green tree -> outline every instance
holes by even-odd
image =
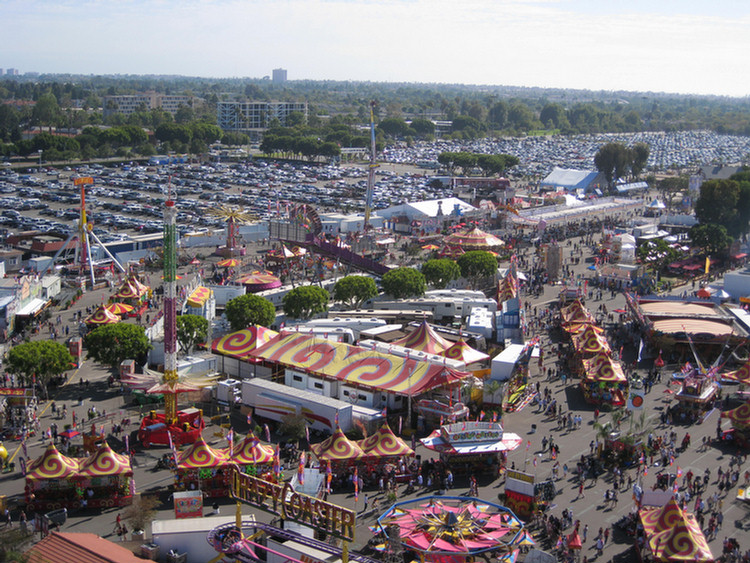
[[[328,292],[320,286],[307,285],[294,288],[283,297],[282,304],[284,312],[292,318],[303,319],[308,319],[317,314],[327,311],[330,297]]]
[[[74,360],[66,346],[55,341],[40,341],[26,342],[14,347],[8,353],[5,364],[5,368],[8,372],[22,377],[26,385],[30,385],[35,374],[38,383],[42,385],[46,397],[46,387],[52,377],[58,376],[70,369]]]
[[[670,246],[667,242],[662,239],[655,239],[646,242],[638,246],[637,255],[641,263],[651,267],[656,271],[663,269],[666,265],[675,261],[680,258],[681,253],[674,248]]]
[[[427,119],[421,118],[417,118],[412,120],[411,127],[419,136],[423,137],[435,134],[435,126],[433,122]]]
[[[241,330],[249,327],[253,325],[268,327],[274,322],[276,315],[276,311],[274,305],[268,300],[262,297],[251,294],[248,294],[234,298],[228,301],[225,307],[225,314],[233,331]]]
[[[555,103],[549,103],[545,105],[540,113],[540,120],[545,127],[556,129],[566,129],[570,127],[566,112],[562,105]]]
[[[449,282],[457,279],[461,276],[461,272],[459,266],[454,260],[446,258],[434,259],[429,260],[423,264],[421,271],[425,278],[426,282],[436,288],[441,289],[445,288]]]
[[[344,302],[351,308],[355,309],[359,308],[364,301],[378,295],[378,290],[375,282],[370,276],[351,275],[338,280],[334,286],[333,291],[333,296],[334,300]]]
[[[694,246],[702,249],[707,255],[713,255],[724,254],[732,241],[732,237],[728,233],[726,228],[722,225],[709,223],[695,225],[690,229],[689,234],[691,241]]]
[[[631,172],[634,178],[638,178],[643,170],[644,170],[647,163],[650,152],[650,148],[649,145],[643,142],[638,142],[631,149]]]
[[[740,192],[739,183],[733,180],[708,180],[701,185],[700,194],[695,205],[695,214],[700,223],[723,225],[732,233],[736,227],[736,221],[738,212],[737,208]]]
[[[279,433],[294,441],[299,441],[306,436],[306,432],[305,428],[307,425],[307,421],[303,416],[295,414],[290,414],[283,417],[279,426]]]
[[[201,343],[206,341],[208,335],[209,321],[205,318],[198,315],[187,314],[178,316],[176,320],[176,333],[177,339],[186,354],[190,354],[194,348],[196,344]]]
[[[390,137],[402,136],[406,134],[409,128],[404,119],[396,117],[389,117],[382,120],[377,126],[377,130]]]
[[[392,269],[385,273],[382,278],[381,284],[384,291],[395,298],[400,299],[416,296],[423,296],[426,290],[426,283],[425,276],[419,271],[413,268],[405,267]]]
[[[51,131],[53,125],[57,123],[61,116],[61,111],[56,97],[51,91],[41,95],[37,101],[32,112],[32,122],[39,125],[47,125]]]
[[[617,179],[624,177],[631,165],[631,154],[629,149],[624,145],[620,143],[608,143],[599,148],[595,155],[594,160],[597,170],[604,174],[610,188],[611,189]]]
[[[87,358],[91,358],[102,364],[109,365],[116,370],[124,359],[133,359],[141,362],[151,347],[143,327],[129,323],[117,323],[99,327],[88,333],[84,339],[84,344],[87,349]]]
[[[688,178],[684,176],[677,176],[675,177],[668,177],[658,181],[656,187],[665,203],[667,213],[672,208],[674,199],[688,188]]]
[[[477,250],[467,252],[460,256],[457,262],[461,272],[462,277],[472,282],[472,285],[476,285],[476,281],[480,279],[496,275],[498,265],[497,258],[489,252]]]

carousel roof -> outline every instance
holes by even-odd
[[[721,417],[729,419],[734,426],[750,426],[750,400],[742,405],[734,409],[727,411],[721,413]]]
[[[484,250],[501,247],[505,244],[501,239],[496,236],[481,230],[477,226],[473,226],[466,229],[460,230],[445,237],[443,242],[447,245],[458,246],[465,250],[469,249],[474,250]]]
[[[348,439],[339,426],[331,436],[322,442],[317,444],[311,444],[310,449],[315,456],[321,461],[339,461],[359,459],[365,455],[360,446],[355,442]]]
[[[358,444],[366,456],[371,457],[406,456],[414,455],[414,451],[400,438],[394,434],[386,422],[378,431],[365,439],[358,442]]]
[[[489,358],[490,356],[471,347],[461,337],[457,342],[442,352],[441,355],[447,358],[461,361],[467,365],[477,362],[483,361]]]
[[[202,437],[197,440],[179,455],[177,466],[180,469],[192,469],[222,467],[228,463],[226,451],[215,449],[208,445]]]
[[[128,299],[136,299],[141,297],[148,292],[149,288],[138,280],[135,276],[130,276],[123,284],[116,295],[116,297]]]
[[[672,497],[663,507],[643,508],[639,510],[639,516],[645,532],[648,545],[656,561],[671,562],[687,562],[706,563],[715,561],[707,543],[706,539],[697,522],[695,516],[681,509]]]
[[[27,469],[26,476],[26,480],[44,480],[63,479],[77,475],[79,467],[79,460],[62,455],[53,444],[49,444],[44,453],[38,458],[30,463]]]
[[[244,358],[252,351],[260,347],[279,335],[279,333],[270,329],[258,325],[254,325],[249,328],[234,332],[226,335],[213,341],[212,346],[212,352],[227,356],[239,358]]]
[[[99,325],[112,324],[120,322],[120,317],[104,306],[99,306],[95,312],[84,320],[85,324]]]
[[[442,337],[424,320],[419,327],[404,337],[391,343],[391,344],[408,348],[431,354],[439,355],[445,350],[451,347],[451,343]]]
[[[81,463],[79,471],[79,475],[84,476],[94,477],[116,475],[132,475],[133,473],[129,457],[125,455],[121,455],[114,452],[109,445],[105,442],[99,449]]]
[[[620,362],[613,360],[609,353],[601,352],[590,358],[582,358],[582,364],[585,372],[584,377],[589,380],[604,382],[615,382],[622,383],[627,382],[627,378],[624,373]]]
[[[261,444],[255,435],[251,431],[242,442],[236,444],[230,460],[241,465],[258,464],[269,464],[273,462],[275,453],[273,446]]]
[[[253,292],[257,292],[281,287],[282,283],[280,279],[272,274],[265,272],[256,271],[237,279],[237,282],[243,285],[247,286],[248,291]]]

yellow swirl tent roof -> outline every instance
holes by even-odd
[[[315,456],[321,461],[339,461],[354,460],[362,458],[365,454],[359,445],[355,442],[348,439],[344,434],[341,428],[337,428],[334,434],[319,444],[311,444],[310,449]]]
[[[132,475],[133,473],[129,458],[128,456],[115,453],[107,443],[105,442],[99,449],[81,463],[79,471],[79,475],[83,476],[94,477],[117,475]]]
[[[704,535],[694,516],[679,507],[673,497],[664,506],[643,508],[639,510],[639,517],[644,529],[647,543],[656,561],[665,562],[684,562],[707,563],[715,561]]]
[[[269,464],[273,462],[275,453],[273,446],[261,444],[255,435],[252,432],[247,435],[243,441],[235,445],[231,460],[232,461],[241,465],[258,464]]]
[[[80,462],[76,459],[67,457],[61,454],[53,444],[49,444],[42,456],[31,462],[27,469],[26,480],[41,480],[64,479],[74,477],[78,472]]]
[[[365,439],[357,442],[360,447],[366,456],[370,457],[409,456],[414,455],[414,451],[400,438],[394,434],[386,422],[378,431]]]
[[[270,341],[279,335],[279,333],[270,329],[258,325],[254,325],[248,328],[228,334],[214,340],[212,344],[212,352],[221,355],[237,358],[246,358],[251,352]]]
[[[425,320],[420,325],[418,328],[399,340],[392,342],[393,345],[409,348],[423,352],[438,355],[451,346],[451,343],[439,335]]]
[[[600,353],[590,358],[583,358],[582,363],[584,370],[584,378],[588,380],[598,381],[623,383],[627,382],[627,378],[624,373],[620,362],[614,360],[606,353]]]
[[[447,358],[461,361],[467,365],[489,359],[489,355],[483,352],[478,351],[470,346],[462,338],[441,353],[441,355]]]
[[[227,465],[228,461],[227,455],[225,451],[212,448],[205,442],[202,437],[179,455],[178,461],[177,465],[178,469],[195,469],[221,467]]]

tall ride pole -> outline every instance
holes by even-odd
[[[372,206],[375,178],[375,170],[378,166],[376,160],[376,143],[375,132],[374,109],[376,105],[376,101],[370,101],[370,121],[371,137],[370,158],[365,205],[365,211],[363,229],[366,232],[370,227],[370,218]]]
[[[163,382],[169,383],[177,380],[176,317],[176,214],[175,203],[172,199],[170,190],[170,196],[165,203],[164,213],[163,258],[164,296],[163,306],[164,320],[164,345],[165,353]],[[168,424],[174,424],[177,419],[177,394],[168,392],[165,396],[165,419]]]

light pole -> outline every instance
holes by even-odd
[[[41,170],[42,160],[43,150],[41,149],[40,149],[36,152],[38,152],[39,160],[39,167]]]

